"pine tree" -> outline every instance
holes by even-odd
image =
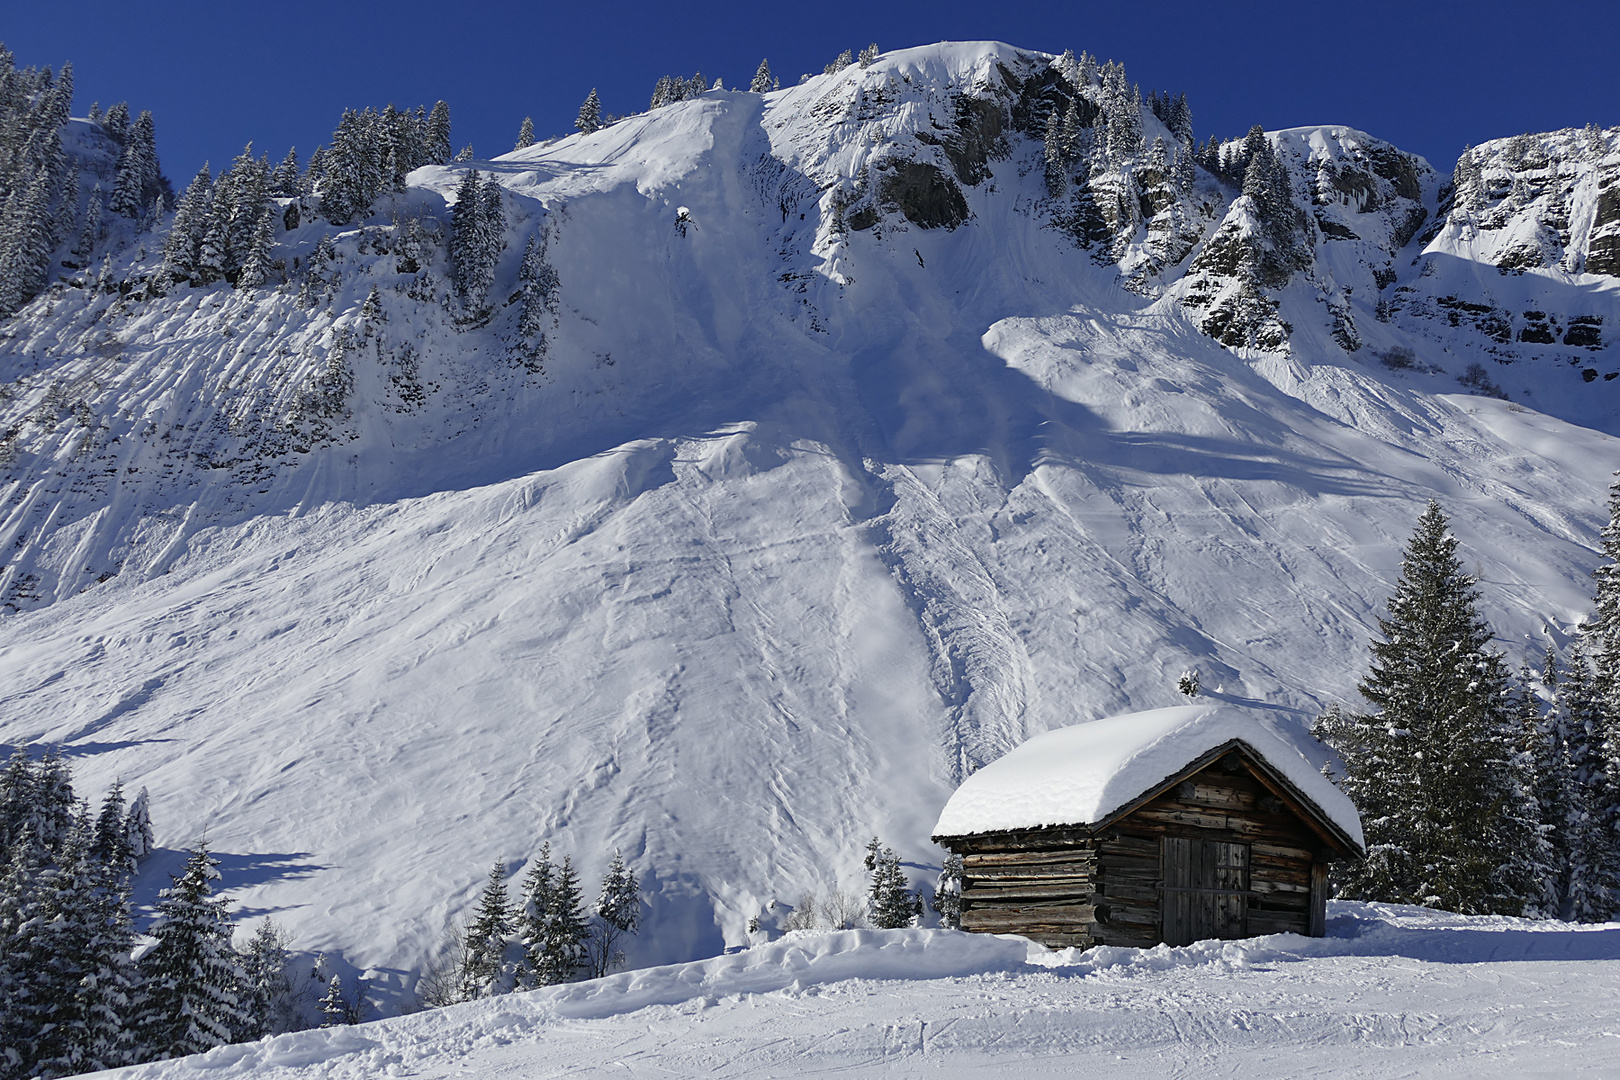
[[[1490,651],[1491,630],[1478,612],[1474,579],[1463,572],[1443,511],[1431,501],[1407,547],[1387,619],[1379,619],[1381,638],[1372,642],[1373,666],[1359,690],[1379,711],[1348,719],[1336,739],[1346,770],[1343,786],[1361,811],[1369,859],[1344,871],[1343,891],[1352,897],[1434,906],[1465,913],[1519,913],[1531,891],[1529,799],[1516,751],[1509,680],[1500,655]]]
[[[544,843],[537,857],[531,860],[523,881],[520,904],[514,918],[514,935],[522,950],[517,979],[519,987],[529,989],[563,981],[550,967],[546,948],[552,917],[552,894],[555,869],[551,862],[550,844]]]
[[[61,757],[57,747],[53,746],[47,749],[37,765],[33,783],[32,804],[28,818],[28,826],[46,847],[53,853],[60,851],[74,828],[76,804],[69,763]]]
[[[853,62],[853,55],[851,50],[846,49],[824,68],[824,74],[834,74],[850,66]]]
[[[932,908],[939,916],[941,926],[947,929],[960,929],[962,891],[964,872],[963,856],[954,853],[947,856],[937,880]]]
[[[1591,643],[1590,649],[1596,670],[1596,691],[1603,702],[1603,711],[1609,719],[1608,735],[1620,737],[1620,678],[1620,472],[1609,488],[1609,521],[1600,533],[1600,544],[1603,560],[1593,573],[1596,584],[1593,614],[1583,628],[1584,635]],[[1609,750],[1610,761],[1619,760],[1612,745]]]
[[[880,845],[879,839],[875,835],[869,842],[864,864],[871,876],[868,893],[868,914],[873,926],[882,929],[904,928],[913,925],[922,912],[922,899],[910,890],[897,854],[891,849]]]
[[[9,859],[13,850],[21,841],[34,803],[34,765],[26,745],[19,745],[13,751],[0,777],[0,859]]]
[[[113,875],[126,878],[135,871],[135,862],[124,827],[125,807],[121,781],[116,781],[104,798],[96,823],[90,854]]]
[[[505,226],[502,189],[493,174],[481,185],[477,170],[470,170],[457,189],[457,200],[452,210],[452,226],[449,247],[452,283],[466,308],[475,312],[484,307],[498,256],[504,244]]]
[[[861,51],[857,59],[858,65],[863,69],[868,67],[875,61],[879,54],[878,46],[874,41]]]
[[[57,197],[57,207],[52,224],[51,233],[52,249],[75,239],[78,231],[79,199],[78,171],[76,165],[65,169]]]
[[[256,288],[264,284],[269,278],[271,267],[272,241],[272,226],[270,216],[266,213],[261,214],[250,239],[234,284],[239,288]]]
[[[564,982],[573,979],[587,960],[585,948],[591,932],[584,911],[578,876],[572,864],[571,856],[566,856],[557,871],[551,887],[551,915],[545,947],[545,965],[542,970],[554,982]]]
[[[1528,665],[1521,666],[1517,710],[1525,755],[1530,762],[1533,781],[1530,792],[1535,805],[1537,885],[1526,913],[1547,918],[1562,918],[1567,887],[1568,846],[1566,840],[1570,787],[1557,691],[1558,685],[1556,656],[1549,647],[1539,685],[1550,696],[1550,707],[1544,709],[1536,692]]]
[[[26,825],[12,843],[9,861],[0,880],[0,1065],[4,1065],[8,1076],[27,1076],[33,1071],[38,1059],[38,1036],[49,1019],[52,1001],[50,944],[45,929],[53,919],[51,904],[58,872],[47,849]]]
[[[123,879],[91,855],[93,832],[87,818],[65,843],[49,881],[45,904],[49,917],[36,931],[42,967],[36,971],[42,1008],[33,1046],[38,1076],[60,1076],[112,1067],[128,1062],[132,1043],[123,1023],[132,984],[132,966],[129,956],[134,937],[130,923],[127,889]]]
[[[521,289],[522,308],[519,326],[519,334],[527,340],[536,341],[542,338],[548,318],[555,313],[557,288],[559,284],[556,272],[546,261],[547,239],[542,232],[531,236],[526,243],[519,274]]]
[[[340,975],[333,974],[328,983],[327,992],[320,1003],[322,1018],[320,1027],[325,1028],[345,1025],[351,1022],[351,1011],[348,1003],[344,997]]]
[[[1572,645],[1560,687],[1561,739],[1564,751],[1563,769],[1568,783],[1563,833],[1567,864],[1563,911],[1569,919],[1585,922],[1605,921],[1612,914],[1617,887],[1615,840],[1608,813],[1613,800],[1613,783],[1604,752],[1604,722],[1601,695],[1581,642],[1578,638]]]
[[[1057,111],[1053,110],[1048,117],[1044,146],[1045,177],[1048,193],[1054,197],[1063,193],[1067,185],[1066,162],[1063,150],[1062,129],[1062,121]]]
[[[465,1001],[506,992],[511,988],[504,962],[505,951],[511,930],[511,912],[505,884],[506,871],[503,864],[498,860],[492,867],[473,919],[467,928],[458,997]]]
[[[514,150],[521,150],[532,146],[535,141],[532,118],[526,116],[521,125],[517,141]]]
[[[601,107],[597,89],[593,88],[581,106],[575,124],[576,129],[583,133],[588,134],[595,132],[601,127]]]
[[[125,824],[125,830],[132,859],[137,863],[148,856],[154,850],[154,841],[149,809],[150,797],[146,788],[142,787],[130,805]]]
[[[641,902],[636,874],[625,866],[620,853],[616,850],[602,885],[595,907],[596,920],[589,943],[588,953],[592,977],[602,977],[625,962],[620,945],[626,935],[634,935],[639,930]]]
[[[127,102],[118,102],[107,110],[101,121],[101,126],[110,138],[121,147],[127,143],[130,124],[130,114]]]
[[[74,247],[74,252],[87,261],[92,258],[101,239],[101,230],[103,211],[103,198],[101,186],[97,184],[92,190],[88,200],[79,238]]]
[[[218,865],[203,842],[190,852],[182,875],[160,894],[157,915],[147,932],[156,942],[139,960],[142,982],[135,1017],[136,1039],[146,1060],[199,1053],[226,1042],[252,1022],[239,1003],[245,977],[231,943],[231,924],[226,911],[228,900],[211,898]]]
[[[299,1024],[297,993],[294,988],[289,967],[288,943],[284,932],[273,919],[265,917],[241,954],[244,979],[242,1005],[249,1021],[239,1036],[243,1041],[294,1030]]]
[[[450,124],[449,106],[441,99],[433,107],[427,116],[425,132],[425,148],[426,163],[442,165],[448,164],[451,157]]]
[[[180,199],[163,248],[162,275],[170,281],[197,281],[200,271],[200,256],[213,196],[213,182],[208,163],[205,162]]]
[[[286,155],[273,171],[269,179],[270,194],[284,198],[298,198],[303,192],[301,175],[295,148],[290,147]]]
[[[749,92],[761,94],[771,92],[773,85],[773,77],[767,59],[762,59],[750,84]]]

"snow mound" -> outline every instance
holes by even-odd
[[[947,803],[932,833],[937,837],[960,836],[1006,829],[1097,824],[1212,750],[1236,739],[1283,776],[1324,815],[1361,846],[1363,840],[1358,813],[1349,799],[1313,767],[1292,737],[1269,724],[1258,712],[1221,702],[1136,712],[1052,730],[1031,739],[966,779]]]
[[[943,1066],[973,1075],[1019,1077],[1041,1074],[1041,1061],[1112,1062],[1106,1076],[1158,1075],[1169,1060],[1197,1060],[1202,1074],[1247,1075],[1286,1059],[1295,1074],[1357,1076],[1523,1076],[1529,1056],[1551,1067],[1535,1075],[1599,1075],[1589,1037],[1611,1007],[1620,927],[1457,915],[1413,907],[1333,902],[1325,939],[1285,934],[1176,947],[1047,950],[1022,938],[919,929],[798,934],[712,959],[643,970],[361,1025],[299,1032],[107,1074],[143,1080],[418,1077],[619,1074],[634,1060],[671,1075],[937,1075]],[[1469,1056],[1470,1071],[1444,1070],[1463,1052],[1491,1055],[1489,1068]]]

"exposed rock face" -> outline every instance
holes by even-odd
[[[896,208],[911,222],[923,228],[953,228],[968,219],[969,211],[961,190],[936,166],[926,163],[902,162],[879,184],[880,198],[884,206]]]
[[[1620,277],[1620,163],[1610,161],[1601,166],[1596,180],[1597,200],[1594,207],[1592,228],[1588,238],[1584,269],[1589,273]]]
[[[1247,195],[1230,202],[1220,225],[1194,258],[1185,277],[1172,289],[1207,334],[1230,346],[1275,350],[1286,348],[1299,312],[1290,312],[1282,294],[1292,289],[1311,299],[1314,320],[1324,322],[1332,339],[1348,353],[1362,347],[1351,294],[1375,295],[1383,284],[1395,280],[1397,254],[1427,222],[1439,178],[1422,160],[1352,128],[1326,127],[1292,129],[1266,135],[1282,177],[1280,197],[1288,204],[1269,211]],[[1223,160],[1234,160],[1244,148],[1235,142],[1222,147]]]
[[[1554,363],[1590,382],[1616,375],[1615,365],[1588,366],[1605,349],[1604,328],[1615,294],[1603,280],[1620,277],[1620,131],[1589,128],[1520,136],[1489,142],[1466,152],[1458,163],[1444,213],[1411,273],[1386,293],[1385,310],[1395,326],[1431,338],[1446,339],[1461,330],[1460,344],[1504,366],[1527,362]],[[1494,268],[1495,274],[1478,274],[1481,267]]]

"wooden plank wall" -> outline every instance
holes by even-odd
[[[1249,845],[1248,904],[1241,927],[1222,921],[1235,936],[1288,932],[1322,933],[1326,852],[1319,837],[1260,781],[1236,755],[1228,755],[1095,835],[1085,829],[1040,829],[990,834],[953,840],[952,847],[964,856],[963,928],[974,931],[1020,933],[1053,947],[1107,944],[1147,948],[1163,940],[1161,847],[1164,836],[1194,837]],[[1318,885],[1313,906],[1313,877]]]

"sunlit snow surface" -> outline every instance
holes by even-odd
[[[1017,137],[989,180],[963,192],[974,217],[954,230],[912,228],[900,219],[834,239],[822,221],[827,184],[855,176],[879,146],[955,123],[951,95],[1007,64],[1047,62],[1004,45],[913,49],[767,96],[722,91],[487,163],[511,194],[491,325],[458,327],[445,307],[405,296],[407,281],[353,229],[340,238],[341,285],[309,310],[287,293],[196,289],[110,313],[111,298],[33,305],[0,342],[7,416],[24,430],[0,515],[0,550],[38,579],[31,608],[0,619],[0,742],[60,742],[92,798],[115,779],[150,788],[160,853],[143,868],[137,898],[148,905],[190,844],[207,835],[244,923],[268,913],[394,1010],[498,858],[518,873],[546,838],[594,883],[616,847],[642,874],[649,906],[632,964],[688,961],[746,941],[751,918],[773,924],[808,891],[860,890],[865,838],[879,834],[925,883],[942,854],[927,838],[961,777],[1048,728],[1180,702],[1175,677],[1195,666],[1211,699],[1274,706],[1280,723],[1304,724],[1325,703],[1350,702],[1405,541],[1429,498],[1443,502],[1510,664],[1539,657],[1586,613],[1615,438],[1506,401],[1434,392],[1457,386],[1315,351],[1305,324],[1294,357],[1239,356],[1201,335],[1174,304],[1134,296],[1032,210],[1044,192],[1038,144]],[[350,412],[308,453],[276,446],[258,422],[295,399],[376,284],[379,341],[415,348],[421,403],[400,397],[399,372],[357,347]],[[523,241],[544,223],[562,289],[543,377],[507,359]],[[443,212],[458,173],[428,167],[389,213]],[[861,88],[893,79],[888,105],[864,107]],[[322,225],[277,239],[307,256]]]
[[[1437,913],[1416,908],[1333,903],[1324,940],[1287,935],[1144,950],[1110,947],[1055,953],[1021,939],[925,930],[803,934],[708,961],[654,969],[353,1027],[299,1033],[109,1075],[150,1080],[415,1077],[682,1076],[972,1076],[1477,1078],[1613,1076],[1620,992],[1620,925],[1585,926]]]

